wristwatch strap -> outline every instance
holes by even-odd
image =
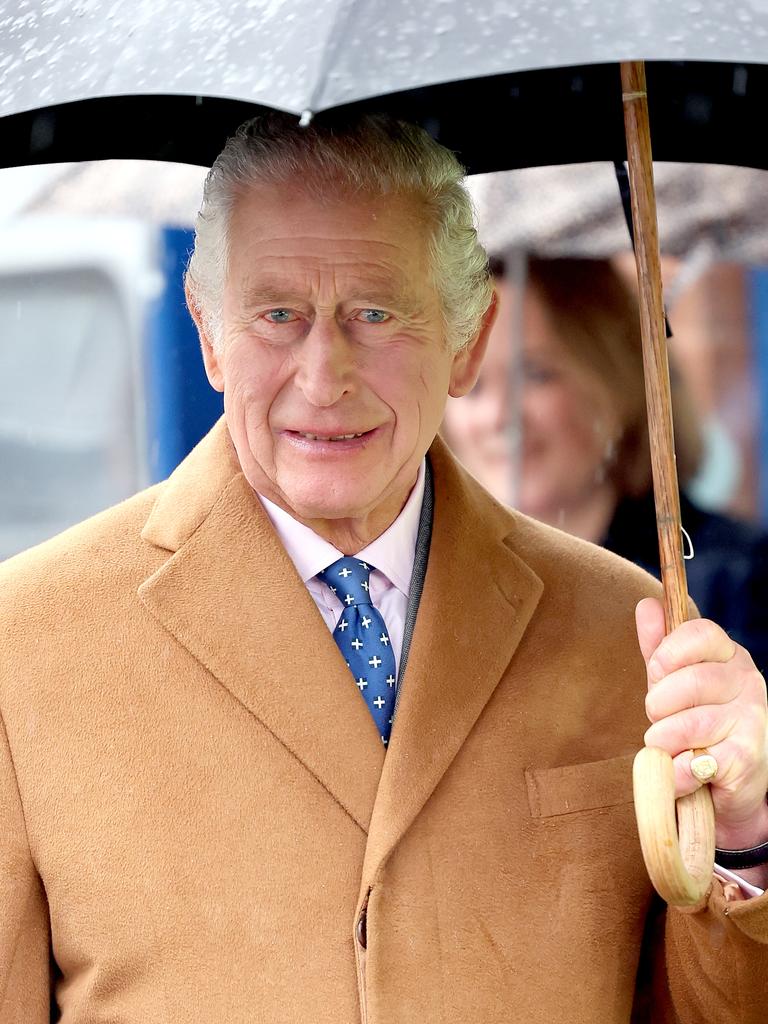
[[[756,847],[736,850],[727,850],[715,849],[715,862],[726,869],[734,870],[755,867],[768,863],[768,841]]]

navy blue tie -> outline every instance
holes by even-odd
[[[381,614],[371,603],[369,592],[369,576],[374,567],[354,557],[344,556],[318,574],[318,578],[327,584],[345,607],[332,634],[372,715],[385,747],[389,742],[395,703],[395,661],[388,632]]]

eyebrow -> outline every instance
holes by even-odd
[[[350,293],[365,296],[373,308],[378,306],[391,307],[405,311],[414,311],[422,305],[404,282],[400,287],[382,282],[358,282],[352,281],[348,287]],[[307,299],[294,291],[294,285],[283,284],[278,280],[261,280],[252,286],[245,284],[241,291],[243,305],[246,310],[266,306],[302,305]]]
[[[244,308],[248,310],[259,307],[268,306],[278,307],[301,304],[303,301],[298,294],[294,294],[288,290],[272,286],[268,287],[261,286],[252,289],[242,288],[242,299]]]

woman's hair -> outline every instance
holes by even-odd
[[[527,284],[541,301],[556,336],[573,364],[592,379],[615,417],[620,433],[614,460],[609,470],[620,494],[638,495],[644,493],[652,483],[644,387],[642,348],[638,302],[634,293],[610,260],[532,258],[528,264]],[[678,474],[681,484],[687,483],[696,473],[702,454],[702,442],[698,424],[689,396],[678,376],[672,371],[672,398]]]
[[[395,195],[413,198],[420,205],[427,225],[430,268],[440,298],[447,344],[454,350],[462,349],[479,329],[493,292],[486,253],[478,242],[471,200],[463,184],[464,170],[454,155],[419,127],[384,116],[366,116],[348,124],[325,125],[314,122],[303,128],[291,114],[269,113],[246,122],[226,144],[207,176],[201,208],[197,217],[195,246],[187,270],[187,284],[215,347],[222,345],[222,303],[229,258],[228,221],[237,198],[252,187],[278,185],[300,189],[323,203],[337,201],[351,195]]]

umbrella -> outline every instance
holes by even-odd
[[[131,5],[85,0],[37,0],[35,4],[0,0],[0,163],[6,165],[122,157],[209,164],[237,125],[263,106],[335,117],[354,107],[386,109],[428,128],[443,144],[458,151],[470,172],[598,159],[622,159],[625,151],[615,61],[643,55],[648,63],[656,158],[767,166],[768,152],[762,134],[752,129],[761,122],[768,85],[768,69],[762,65],[768,33],[767,0],[750,0],[735,11],[725,0],[640,0],[631,6],[616,0],[498,0],[494,3],[429,0],[415,6],[408,0],[233,0],[229,3],[139,0]]]
[[[92,0],[43,0],[33,9],[5,0],[0,5],[4,47],[0,52],[0,147],[5,165],[121,156],[208,163],[237,123],[264,105],[329,120],[367,109],[384,110],[424,125],[440,142],[456,150],[471,171],[592,159],[629,160],[652,431],[660,438],[654,457],[668,626],[672,628],[685,618],[685,580],[679,541],[679,507],[674,472],[644,65],[629,59],[645,56],[656,101],[653,112],[657,156],[767,166],[767,153],[759,135],[744,128],[760,122],[768,75],[760,63],[768,33],[768,3],[754,0],[736,12],[722,0],[686,0],[677,6],[654,0],[625,5],[613,0],[500,0],[490,9],[450,0],[428,0],[416,9],[403,0],[323,0],[300,6],[273,0],[236,0],[225,7],[207,0],[190,9],[188,2],[143,0],[129,9]],[[670,900],[688,904],[699,897],[708,878],[714,844],[711,805],[706,788],[678,807],[685,848],[682,859],[676,845],[671,764],[653,754],[638,758],[636,800],[643,849],[654,885]],[[616,62],[621,62],[623,105]]]

